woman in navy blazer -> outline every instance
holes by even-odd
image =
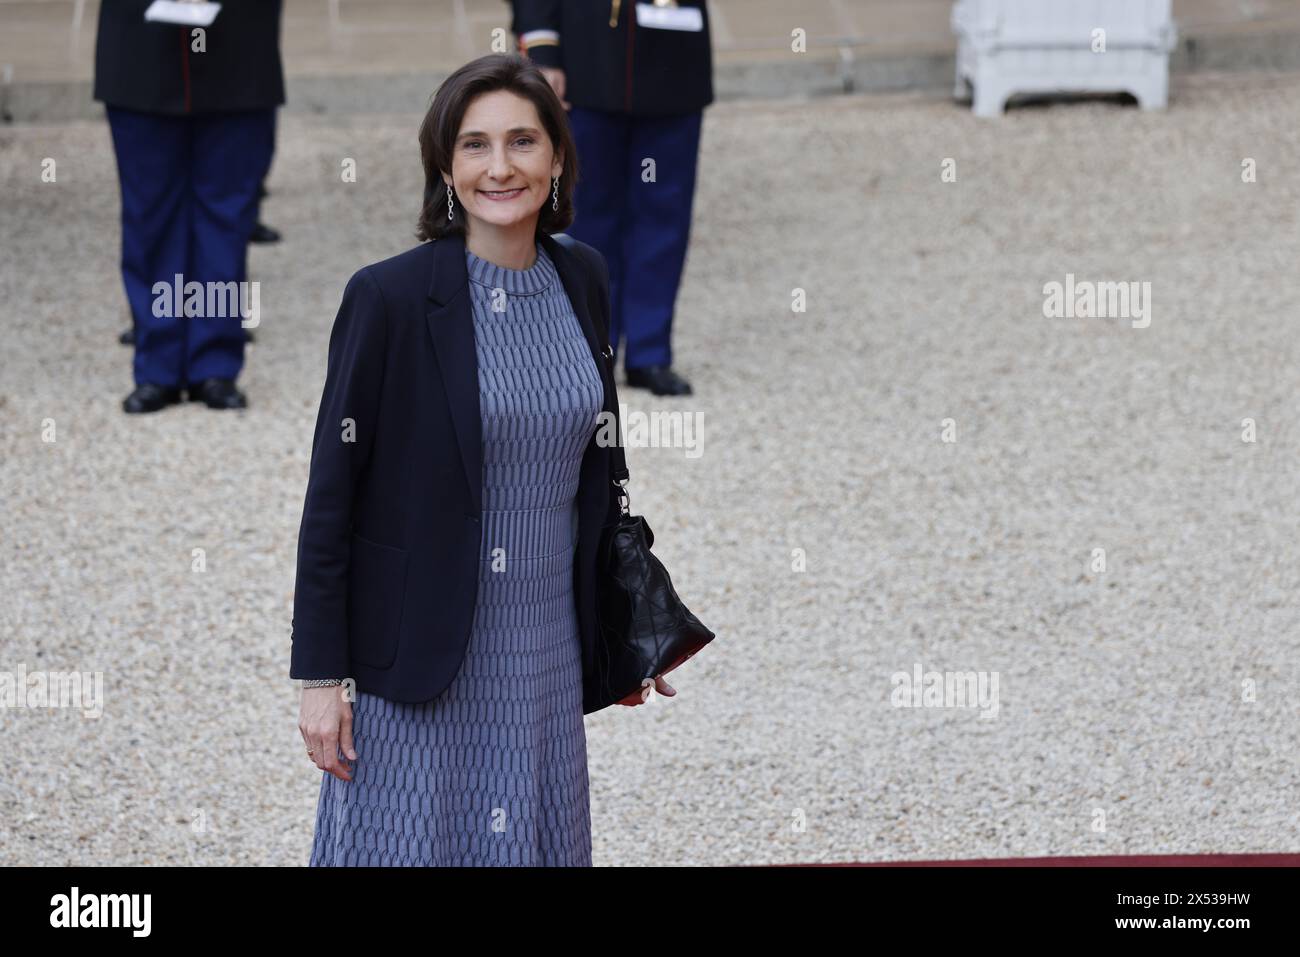
[[[518,55],[492,55],[467,64],[442,85],[419,132],[427,180],[419,236],[430,241],[357,271],[347,283],[329,341],[327,373],[318,415],[299,537],[290,677],[305,679],[299,727],[316,767],[349,783],[361,738],[353,742],[350,686],[400,707],[438,701],[461,671],[474,624],[483,538],[483,446],[475,324],[468,286],[467,251],[506,270],[531,269],[543,249],[563,286],[603,386],[603,418],[617,426],[618,402],[607,335],[609,298],[605,259],[588,245],[552,238],[572,220],[571,196],[578,168],[562,105],[536,67]],[[596,431],[581,456],[576,496],[577,530],[572,580],[581,663],[580,713],[597,711],[596,556],[602,530],[619,515],[605,430]],[[507,201],[496,198],[506,185],[523,190]],[[644,700],[639,692],[618,703],[633,706]],[[675,693],[660,677],[656,690]]]

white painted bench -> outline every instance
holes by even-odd
[[[1176,29],[1170,15],[1170,0],[956,0],[950,20],[958,39],[955,96],[973,95],[973,112],[979,116],[1000,116],[1009,97],[1018,93],[1131,92],[1143,109],[1163,109],[1167,103],[1168,58],[1176,42]]]

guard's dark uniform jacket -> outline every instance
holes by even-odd
[[[679,7],[699,7],[704,27],[698,32],[646,27],[636,24],[635,0],[514,0],[512,26],[522,52],[540,66],[559,67],[565,71],[565,99],[575,107],[645,116],[679,114],[699,110],[713,101],[711,43],[706,0],[678,0]]]
[[[286,102],[279,45],[282,0],[223,0],[220,12],[205,32],[205,52],[192,51],[192,27],[143,20],[151,0],[103,0],[99,14],[95,59],[94,99],[112,106],[149,113],[179,115],[225,111],[243,111],[275,108]]]

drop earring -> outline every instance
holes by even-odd
[[[553,195],[553,202],[552,207],[553,211],[558,211],[558,189],[559,179],[557,176],[554,180]]]
[[[447,188],[447,202],[448,212],[447,217],[450,222],[453,218],[453,197],[452,188],[448,183]]]

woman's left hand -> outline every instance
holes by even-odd
[[[640,691],[634,692],[616,703],[627,706],[634,706],[644,703],[648,698],[651,691],[651,686],[647,684]],[[665,680],[662,674],[655,679],[654,690],[667,696],[674,696],[676,692]]]

